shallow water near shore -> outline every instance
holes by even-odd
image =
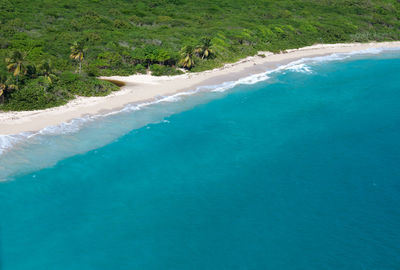
[[[45,135],[37,135],[0,156],[0,168],[6,181],[0,184],[0,257],[3,269],[314,269],[395,269],[400,263],[400,139],[400,52],[393,51],[385,53],[329,62],[302,63],[269,75],[269,79],[252,85],[239,85],[226,92],[205,92],[164,102],[98,119],[88,119],[60,130],[47,130]],[[216,90],[227,90],[222,86]]]

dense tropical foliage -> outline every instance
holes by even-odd
[[[140,0],[136,1],[122,0],[0,0],[0,60],[0,110],[19,110],[45,108],[62,104],[78,95],[105,95],[118,88],[114,85],[95,79],[101,75],[127,75],[151,71],[154,75],[172,75],[181,73],[180,68],[197,71],[213,68],[255,53],[259,50],[279,51],[319,43],[382,41],[400,39],[400,2],[395,0],[213,0]]]

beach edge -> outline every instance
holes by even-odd
[[[65,105],[44,110],[13,112],[0,112],[0,135],[7,135],[38,131],[49,126],[54,126],[88,115],[96,115],[119,110],[129,104],[145,102],[161,97],[165,97],[195,89],[202,86],[217,85],[225,82],[238,80],[242,78],[272,70],[278,67],[300,59],[328,55],[338,53],[348,53],[376,48],[386,49],[395,48],[400,48],[400,40],[390,42],[350,43],[326,44],[318,44],[297,49],[287,50],[279,54],[274,54],[270,52],[260,52],[254,56],[247,57],[235,63],[227,64],[220,68],[196,73],[190,73],[174,76],[163,76],[159,77],[148,75],[114,76],[108,77],[100,77],[100,79],[119,81],[125,84],[120,90],[104,97],[78,97]]]

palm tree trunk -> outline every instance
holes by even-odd
[[[81,72],[82,62],[80,60],[79,65],[79,75]]]

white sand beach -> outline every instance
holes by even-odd
[[[79,97],[71,101],[66,105],[54,108],[43,110],[19,112],[0,112],[0,134],[5,135],[38,130],[72,120],[87,115],[99,114],[120,109],[129,104],[151,100],[160,96],[168,96],[179,92],[191,90],[200,86],[220,84],[227,81],[233,81],[256,74],[271,70],[299,59],[327,55],[335,53],[345,53],[364,50],[374,48],[400,48],[400,42],[384,42],[380,43],[360,43],[338,44],[320,44],[298,49],[289,50],[279,54],[273,54],[269,52],[261,52],[256,56],[248,57],[232,64],[227,64],[222,68],[196,73],[189,73],[181,75],[168,77],[169,76],[158,77],[147,75],[134,75],[125,77],[117,76],[102,78],[121,81],[126,84],[121,89],[105,97]],[[261,54],[265,55],[265,57],[258,56]]]

